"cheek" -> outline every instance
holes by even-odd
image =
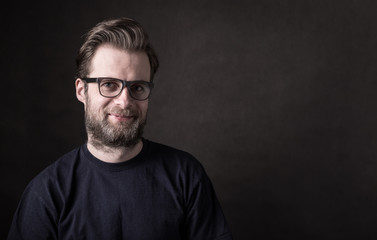
[[[106,99],[102,98],[90,98],[86,103],[86,109],[92,113],[95,114],[100,114],[104,112],[106,108],[106,107],[109,103],[110,102]]]
[[[147,101],[142,103],[141,103],[139,107],[139,108],[143,113],[145,116],[148,110],[148,102]]]

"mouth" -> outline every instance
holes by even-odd
[[[136,118],[137,117],[133,115],[129,115],[114,113],[109,113],[108,115],[110,118],[115,120],[124,122],[125,121],[130,121]]]

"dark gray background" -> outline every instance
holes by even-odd
[[[30,179],[60,156],[83,143],[86,139],[83,123],[83,106],[75,99],[74,86],[75,57],[84,33],[100,20],[111,17],[125,16],[135,18],[146,28],[161,61],[161,67],[156,77],[156,87],[151,100],[146,138],[191,152],[202,162],[212,180],[226,216],[236,239],[377,239],[377,121],[376,69],[377,43],[377,2],[370,0],[309,0],[277,1],[270,0],[214,1],[78,1],[70,0],[65,2],[13,1],[1,10],[1,166],[0,170],[1,206],[0,239],[5,238],[13,214],[23,190]]]

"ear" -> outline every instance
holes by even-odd
[[[85,83],[79,78],[77,78],[75,82],[76,94],[77,99],[85,105],[86,101],[85,87]]]

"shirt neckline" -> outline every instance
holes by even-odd
[[[133,158],[123,162],[117,163],[111,163],[105,162],[97,158],[93,155],[92,155],[88,149],[87,144],[87,143],[83,144],[81,148],[81,157],[92,163],[90,164],[101,170],[105,171],[116,172],[126,170],[134,167],[138,165],[145,159],[144,157],[147,151],[149,145],[149,141],[143,138],[142,137],[143,145],[143,146],[140,152],[134,157]]]

